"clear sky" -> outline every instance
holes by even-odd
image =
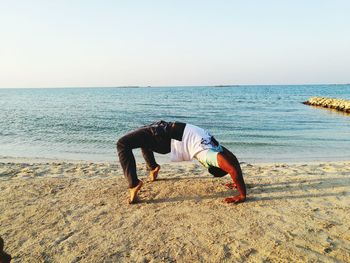
[[[4,1],[0,0],[0,87],[41,87],[108,86],[137,85],[143,86],[241,84],[303,84],[326,83],[350,83],[350,0],[289,0],[250,0],[244,1],[226,0],[126,0],[122,1],[114,0],[42,0]]]

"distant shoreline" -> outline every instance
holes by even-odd
[[[133,85],[127,86],[129,85],[123,86],[124,85],[118,86],[73,86],[51,87],[0,87],[0,89],[6,90],[11,89],[97,89],[101,88],[110,89],[126,89],[149,88],[184,88],[188,87],[195,88],[206,88],[211,87],[215,88],[220,87],[230,87],[234,88],[239,87],[265,87],[269,86],[274,87],[278,86],[282,87],[301,86],[350,86],[350,83],[329,83],[331,84],[323,83],[317,84],[226,84],[204,85]]]

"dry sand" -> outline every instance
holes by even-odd
[[[5,250],[12,255],[14,262],[288,262],[350,262],[350,162],[296,164],[242,165],[246,183],[248,187],[248,200],[241,204],[224,204],[221,200],[235,193],[222,185],[229,181],[229,177],[212,178],[198,164],[162,164],[159,181],[151,183],[146,181],[147,172],[142,164],[138,164],[139,174],[145,182],[140,194],[140,204],[127,205],[127,185],[119,165],[107,163],[75,163],[61,162],[39,163],[0,163],[0,235],[5,241]]]

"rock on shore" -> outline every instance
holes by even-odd
[[[316,106],[333,109],[344,112],[349,113],[350,113],[350,101],[348,100],[331,98],[321,97],[312,97],[307,100],[308,101],[303,102],[303,104],[314,106]]]

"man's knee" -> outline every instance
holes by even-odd
[[[119,139],[116,144],[117,151],[119,152],[125,149],[127,144],[125,138],[123,137]]]

